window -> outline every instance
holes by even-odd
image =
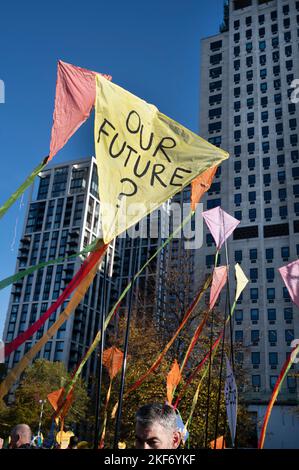
[[[283,297],[286,302],[290,302],[291,298],[290,300],[290,297],[287,287],[283,287]]]
[[[266,277],[268,282],[272,282],[274,281],[275,273],[274,268],[266,268]]]
[[[248,84],[247,87],[247,94],[252,94],[253,92],[253,84]]]
[[[260,99],[261,105],[263,108],[268,106],[268,97],[261,97],[261,101]]]
[[[269,126],[263,126],[262,129],[262,134],[263,138],[267,138],[269,134]]]
[[[235,211],[234,214],[234,216],[236,219],[241,221],[242,219],[242,211]]]
[[[294,211],[297,217],[298,215],[299,217],[299,203],[294,203]],[[297,254],[298,257],[299,253],[299,251]]]
[[[242,180],[241,177],[237,177],[234,179],[234,183],[235,189],[240,189]]]
[[[234,196],[234,201],[235,205],[239,206],[241,204],[242,200],[242,194],[240,193],[236,194]]]
[[[252,70],[248,70],[246,73],[246,77],[248,81],[251,81],[253,78],[253,72]]]
[[[267,83],[261,83],[260,86],[261,93],[263,93],[267,92]]]
[[[210,44],[210,50],[213,52],[215,52],[221,49],[222,45],[222,40],[217,40],[219,41],[215,41],[211,43]]]
[[[292,146],[297,146],[298,142],[298,138],[297,134],[294,134],[290,135],[290,142]]]
[[[276,318],[276,309],[272,308],[268,309],[267,308],[268,320],[270,324],[275,324]]]
[[[274,51],[272,54],[272,59],[274,63],[278,62],[279,60],[279,51]]]
[[[297,388],[296,378],[291,376],[288,376],[287,379],[287,386],[290,393],[295,393]]]
[[[251,268],[250,271],[250,278],[252,282],[256,282],[258,278],[258,269],[256,268]]]
[[[283,124],[281,123],[277,123],[275,127],[276,131],[277,134],[280,135],[283,133]]]
[[[275,10],[271,12],[271,20],[274,21],[277,19],[277,11]]]
[[[236,330],[235,333],[235,342],[240,343],[242,344],[243,342],[243,331],[241,330]]]
[[[256,302],[258,299],[258,288],[251,288],[250,291],[250,299],[254,302]]]
[[[240,46],[235,46],[234,49],[234,56],[237,57],[240,55]]]
[[[248,128],[247,131],[248,138],[253,138],[254,136],[254,127],[250,128]]]
[[[221,66],[219,67],[215,67],[217,68],[210,69],[209,76],[210,74],[210,78],[214,79],[215,78],[219,78],[222,73],[222,68]]]
[[[214,108],[209,110],[209,118],[212,119],[216,118],[220,118],[222,113],[222,108]]]
[[[272,47],[274,48],[278,48],[279,44],[279,39],[278,37],[274,37],[273,39],[272,37]]]
[[[254,262],[257,260],[257,249],[250,249],[249,252],[250,259],[253,263]]]
[[[286,63],[286,67],[287,71],[291,71],[293,67],[293,61],[291,60],[287,60]]]
[[[234,117],[234,124],[235,126],[239,126],[241,122],[241,116],[239,115],[235,116]]]
[[[282,115],[282,108],[275,108],[275,115],[276,119],[281,119]]]
[[[292,47],[293,46],[289,45],[285,47],[285,53],[286,57],[291,57],[292,55]]]
[[[250,220],[251,221],[255,221],[256,217],[256,209],[249,209],[248,216]]]
[[[269,189],[268,191],[264,191],[264,199],[265,203],[270,203],[271,201],[271,192]]]
[[[267,77],[267,69],[261,69],[260,72],[260,77],[263,79]]]
[[[280,167],[284,165],[285,163],[285,156],[283,155],[278,155],[277,158],[277,165]]]
[[[240,60],[235,60],[234,63],[234,70],[238,71],[240,68]],[[214,78],[216,78],[215,76]]]
[[[253,345],[258,345],[259,341],[259,330],[251,330],[251,341]]]
[[[259,41],[259,47],[260,51],[265,51],[266,47],[266,41],[262,40],[264,41]]]
[[[298,150],[295,150],[291,151],[291,158],[293,163],[297,163],[299,159],[299,152]]]
[[[256,178],[255,175],[248,175],[248,183],[250,187],[253,187],[254,186],[256,182]]]
[[[285,180],[286,176],[285,171],[280,171],[276,174],[278,175],[278,180],[280,184],[285,183]]]
[[[254,158],[250,158],[249,160],[248,158],[248,166],[249,170],[254,170],[255,166],[255,160]]]
[[[267,297],[268,301],[274,301],[275,299],[275,288],[267,288]]]
[[[234,132],[234,139],[235,141],[239,141],[241,138],[241,130],[237,130],[235,131]]]
[[[258,322],[259,318],[259,309],[251,309],[250,311],[251,315],[251,319],[252,323],[256,324]]]
[[[253,57],[251,56],[247,57],[246,58],[246,64],[248,68],[252,67],[253,63]]]
[[[240,83],[240,73],[236,74],[234,76],[234,83],[236,84]]]
[[[246,33],[246,39],[248,39],[248,40],[252,38],[252,30],[251,29],[247,29],[245,35]]]
[[[271,174],[265,174],[264,173],[263,178],[264,185],[269,186],[269,185],[271,182]]]
[[[260,353],[258,352],[252,352],[251,355],[251,359],[252,365],[258,366],[260,363]]]
[[[290,119],[289,122],[289,126],[291,130],[295,130],[297,126],[297,120],[295,119]]]
[[[235,162],[234,163],[234,169],[236,173],[240,172],[241,170],[241,161],[237,161]]]
[[[261,28],[259,28],[259,36],[260,38],[264,38],[265,34],[265,28],[263,27]]]
[[[276,346],[277,342],[277,331],[275,330],[268,330],[268,340],[270,344],[270,346]]]
[[[284,15],[288,15],[289,13],[289,5],[287,4],[288,5],[283,5],[283,6],[282,10]]]
[[[241,324],[241,323],[243,320],[243,310],[237,309],[235,311],[235,322],[236,320],[237,324]]]
[[[264,216],[266,220],[266,221],[270,221],[272,217],[272,208],[265,208],[264,211]]]
[[[293,319],[293,311],[292,307],[286,307],[288,308],[284,308],[284,319],[286,322],[287,323],[291,323],[291,322]]]
[[[290,20],[291,19],[287,18],[283,20],[283,24],[285,29],[288,29],[290,26]]]
[[[236,250],[235,253],[235,260],[237,263],[241,263],[242,261],[242,250]]]
[[[252,22],[252,18],[250,15],[248,18],[247,16],[245,20],[246,26],[251,26]]]
[[[222,53],[218,53],[220,54],[215,54],[210,56],[210,64],[213,65],[218,65],[222,60]]]
[[[235,157],[239,157],[241,154],[241,145],[238,145],[234,147],[234,153]]]
[[[217,91],[221,90],[222,86],[222,82],[220,79],[219,81],[213,82],[212,81],[209,85],[209,88],[210,92],[213,92],[217,90]],[[93,195],[95,195],[94,193]],[[97,197],[96,195],[95,197]]]
[[[234,111],[238,112],[239,111],[240,111],[241,106],[241,102],[239,101],[235,102],[234,103]]]
[[[285,32],[284,35],[284,40],[287,44],[288,43],[291,41],[291,32],[289,31],[287,32]]]
[[[253,45],[252,47],[252,42],[247,42],[246,45],[246,49],[247,53],[251,53],[252,51]]]
[[[280,207],[279,208],[279,214],[281,218],[282,219],[286,219],[288,215],[288,210],[287,206],[282,206]]]
[[[286,329],[285,332],[285,340],[288,346],[290,346],[292,341],[294,340],[294,330],[292,329]]]
[[[254,113],[252,112],[248,113],[247,114],[247,121],[249,124],[253,123],[254,119]]]
[[[273,390],[277,381],[278,377],[277,375],[273,376],[270,376],[270,386],[271,390]]]
[[[262,111],[261,114],[261,120],[264,122],[268,121],[268,111]]]
[[[273,261],[274,253],[274,249],[272,248],[268,248],[265,250],[265,254],[267,262],[271,262]]]
[[[255,150],[255,143],[253,142],[249,143],[248,144],[247,149],[248,147],[248,152],[249,154],[253,154]]]
[[[276,352],[270,352],[269,355],[269,364],[272,366],[277,366],[278,362],[278,353]]]
[[[254,191],[252,191],[248,193],[248,199],[251,204],[253,204],[256,200],[256,192]]]
[[[261,386],[261,379],[260,375],[252,375],[252,386],[257,392],[258,390]]]
[[[234,23],[234,29],[238,29],[240,26],[240,20],[235,20]]]

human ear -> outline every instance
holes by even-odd
[[[173,448],[175,448],[175,449],[179,447],[181,440],[181,433],[177,431],[173,433]]]

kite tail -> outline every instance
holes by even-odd
[[[43,169],[47,164],[49,160],[49,156],[47,156],[33,171],[27,178],[23,183],[9,198],[0,208],[0,219],[4,216],[7,211],[16,201],[26,190],[33,182],[35,178]]]
[[[293,363],[293,354],[297,355],[299,351],[299,345],[293,349],[289,357],[285,362],[279,376],[277,380],[270,400],[268,405],[264,419],[260,436],[258,444],[258,449],[263,449],[265,440],[267,427],[274,404],[280,391],[282,385]]]

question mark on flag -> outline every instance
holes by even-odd
[[[120,203],[123,198],[123,196],[134,196],[137,192],[138,188],[135,182],[132,180],[128,178],[122,178],[120,181],[120,183],[124,184],[125,183],[130,183],[131,187],[129,191],[128,189],[127,192],[121,192],[118,196],[118,201],[119,201],[116,205],[117,209],[118,208],[120,207]]]

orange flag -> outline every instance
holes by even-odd
[[[176,359],[175,360],[167,377],[167,399],[169,404],[173,403],[172,402],[173,396],[173,392],[179,383],[181,379],[181,374],[179,365]]]
[[[123,353],[119,349],[114,346],[111,347],[103,352],[103,364],[107,369],[111,380],[112,379],[117,375],[122,366],[123,358]]]
[[[58,402],[63,393],[64,389],[62,388],[59,389],[54,391],[47,395],[48,400],[51,405],[55,411],[57,410],[58,406]]]
[[[211,441],[210,444],[210,448],[213,449],[224,449],[226,448],[225,443],[224,436],[221,436],[216,439],[216,446],[215,444],[215,440]]]
[[[192,191],[191,192],[191,209],[194,210],[196,209],[196,205],[200,200],[205,192],[209,189],[211,185],[218,167],[216,166],[205,171],[193,180],[191,184]]]

